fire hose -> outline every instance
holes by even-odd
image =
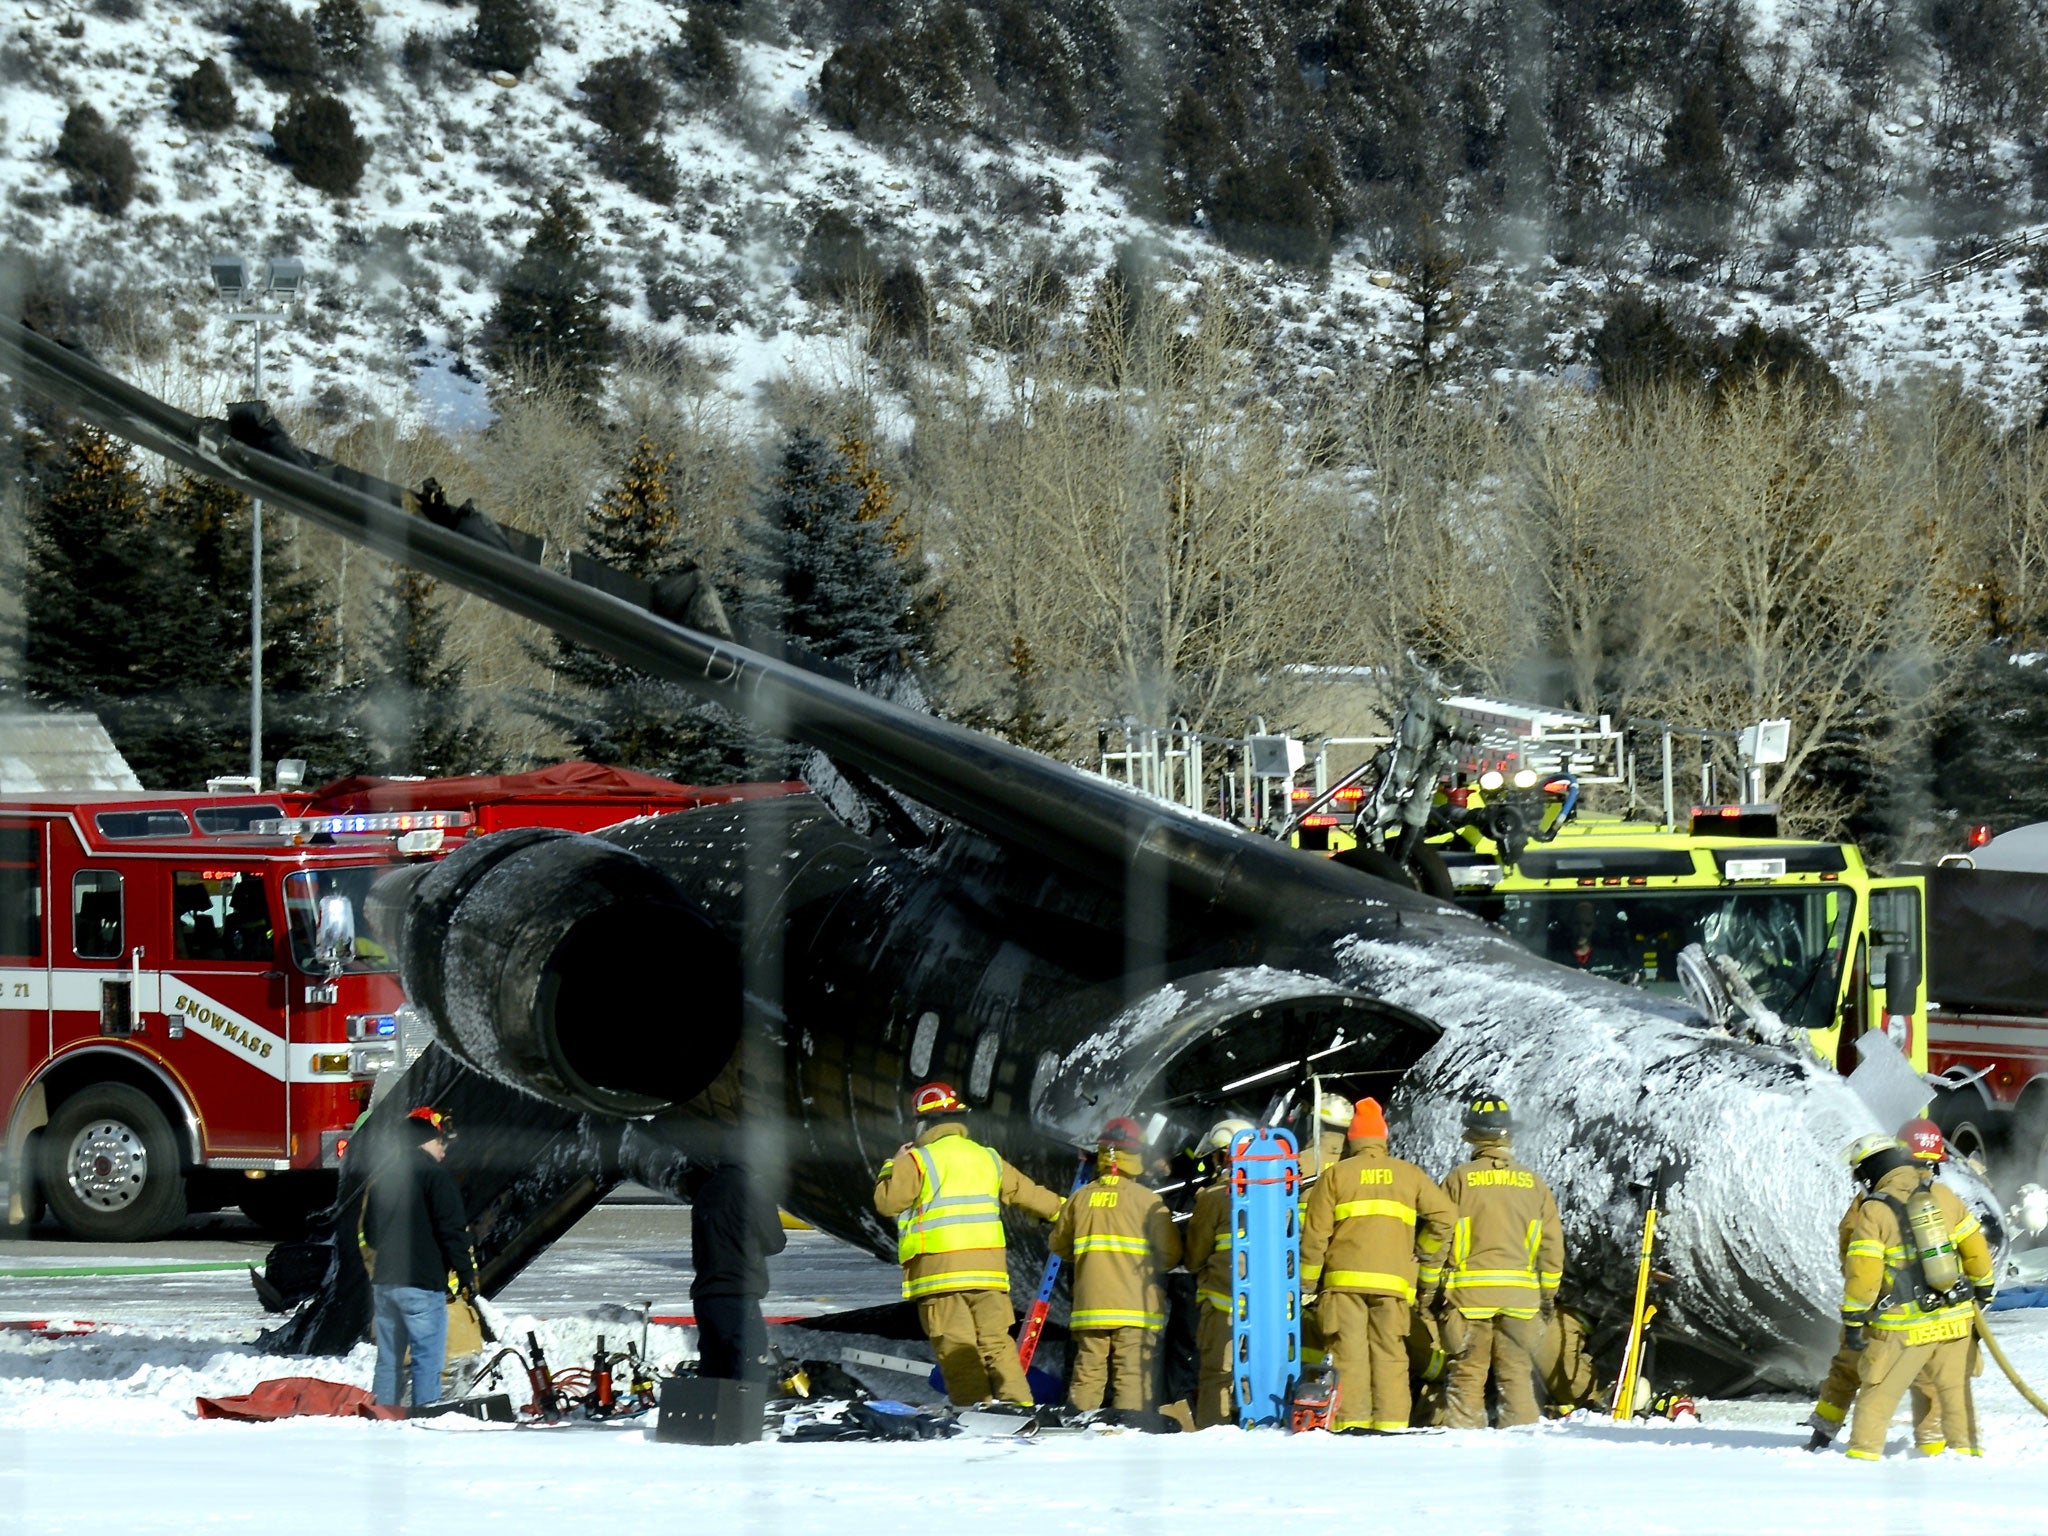
[[[1974,1325],[1976,1333],[2011,1384],[2027,1402],[2044,1416],[2048,1418],[2048,1401],[2044,1401],[2019,1375],[1990,1329],[1983,1310],[1980,1306],[1975,1312]]]

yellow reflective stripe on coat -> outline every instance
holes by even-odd
[[[1076,1256],[1094,1253],[1111,1253],[1144,1256],[1150,1252],[1149,1240],[1142,1235],[1090,1234],[1077,1237],[1074,1244]]]
[[[1869,1238],[1858,1238],[1851,1241],[1846,1250],[1846,1257],[1855,1257],[1884,1258],[1887,1252],[1885,1245],[1878,1240]]]
[[[1534,1269],[1515,1270],[1460,1270],[1445,1276],[1443,1283],[1446,1289],[1456,1289],[1492,1285],[1523,1286],[1535,1289],[1537,1281]]]
[[[1413,1207],[1397,1200],[1383,1199],[1366,1199],[1337,1204],[1334,1211],[1335,1219],[1341,1222],[1350,1219],[1375,1216],[1392,1218],[1412,1227],[1417,1222],[1417,1212]]]
[[[1321,1283],[1323,1290],[1355,1290],[1387,1293],[1400,1296],[1411,1304],[1415,1299],[1415,1288],[1401,1276],[1388,1273],[1363,1271],[1329,1270],[1322,1275]]]
[[[1230,1309],[1230,1300],[1228,1294],[1210,1289],[1199,1289],[1197,1295],[1199,1302],[1207,1304],[1222,1312],[1228,1313]]]
[[[903,1296],[911,1299],[958,1290],[1008,1290],[1009,1278],[1005,1271],[954,1270],[934,1272],[913,1281],[907,1275],[903,1284]]]
[[[1164,1315],[1137,1310],[1104,1309],[1077,1309],[1070,1314],[1070,1328],[1081,1331],[1102,1330],[1129,1327],[1157,1330],[1164,1327]]]

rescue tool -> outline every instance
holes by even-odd
[[[1028,1310],[1018,1337],[1018,1354],[1020,1363],[1028,1372],[1038,1347],[1063,1263],[1057,1253],[1049,1253],[1042,1274],[1038,1291]],[[1078,1157],[1075,1176],[1069,1191],[1070,1199],[1090,1181],[1094,1162],[1092,1155],[1084,1150]]]
[[[1670,1169],[1659,1169],[1647,1192],[1643,1228],[1631,1320],[1610,1416],[1617,1421],[1633,1419],[1638,1380],[1642,1377],[1648,1325],[1658,1309],[1647,1300],[1654,1270],[1655,1245],[1660,1208],[1665,1199]]]

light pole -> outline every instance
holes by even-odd
[[[303,264],[295,258],[274,258],[252,261],[236,256],[219,256],[211,259],[208,267],[218,292],[232,304],[248,305],[265,293],[279,295],[287,307],[297,297],[303,276]],[[252,498],[250,746],[250,775],[253,787],[262,787],[262,500]],[[250,306],[231,310],[227,318],[234,323],[250,322],[254,327],[253,368],[253,399],[263,399],[262,343],[265,323],[283,314]]]

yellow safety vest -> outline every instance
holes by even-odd
[[[996,1152],[963,1136],[944,1136],[911,1151],[920,1171],[920,1194],[917,1203],[898,1216],[898,1261],[904,1264],[921,1255],[1005,1248],[1001,1216],[1002,1160]]]

